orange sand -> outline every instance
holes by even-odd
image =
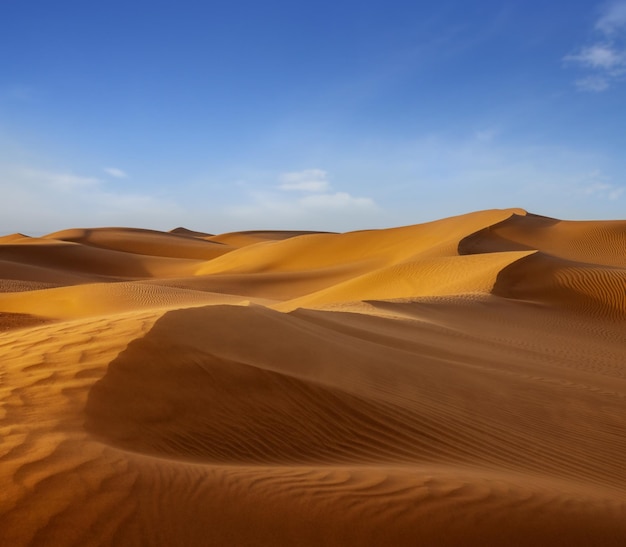
[[[0,546],[138,545],[205,546],[626,545],[626,222],[565,222],[512,210],[484,211],[415,226],[343,234],[257,231],[215,235],[178,228],[170,232],[117,228],[69,230],[34,239],[17,233],[0,239]]]

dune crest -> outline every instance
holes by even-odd
[[[0,238],[0,482],[0,545],[337,545],[625,545],[626,536],[626,222],[561,221],[515,209],[482,211],[412,226],[341,234],[262,230],[213,235],[178,227],[170,232],[121,228],[70,229],[34,239],[17,233]]]

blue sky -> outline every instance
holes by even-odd
[[[514,207],[564,219],[625,219],[626,214],[626,0],[609,2],[573,1],[451,1],[344,0],[305,2],[274,0],[205,1],[111,0],[107,2],[3,0],[0,15],[0,232],[44,233],[76,226],[136,226],[167,230],[180,225],[211,232],[258,228],[347,230],[417,223],[480,209]]]

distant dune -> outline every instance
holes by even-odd
[[[0,546],[138,545],[173,546],[293,546],[626,545],[626,221],[563,221],[510,209],[482,211],[413,226],[345,233],[252,231],[213,235],[180,227],[168,232],[123,228],[69,229],[38,238],[17,234],[0,237]]]

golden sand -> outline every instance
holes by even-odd
[[[37,238],[14,234],[0,239],[0,546],[134,545],[205,546],[626,545],[626,221],[568,222],[511,209],[484,211],[415,226],[340,234],[260,231],[215,235],[178,228],[169,232],[120,228],[72,229]]]

